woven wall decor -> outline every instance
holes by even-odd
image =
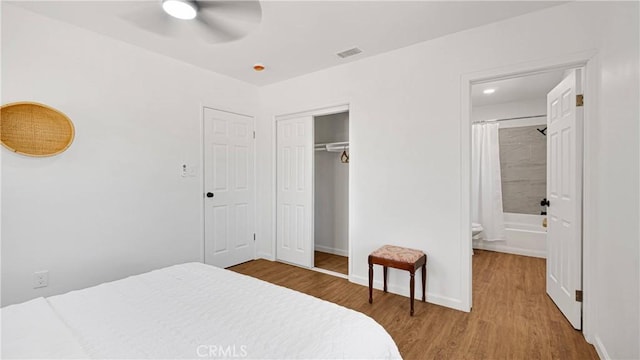
[[[40,157],[56,155],[66,150],[72,143],[75,131],[71,120],[64,114],[57,110],[46,105],[32,102],[19,102],[3,105],[0,109],[0,137],[3,146],[14,152],[30,156]]]

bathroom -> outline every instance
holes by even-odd
[[[546,258],[546,222],[547,144],[546,131],[547,93],[564,78],[564,70],[477,84],[472,87],[472,223],[473,248],[534,257]]]

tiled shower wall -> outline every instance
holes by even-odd
[[[505,128],[499,130],[500,157],[502,185],[503,211],[508,213],[541,214],[540,201],[546,197],[546,137],[536,130],[545,126],[541,126],[533,126]]]

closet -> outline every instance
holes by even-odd
[[[314,248],[314,267],[348,275],[348,243],[349,193],[349,112],[339,113],[314,117]]]
[[[276,260],[344,277],[348,276],[349,226],[349,165],[351,161],[349,145],[349,113],[347,105],[276,117]]]

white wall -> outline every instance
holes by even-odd
[[[265,87],[261,91],[261,114],[257,131],[264,136],[258,139],[258,169],[261,197],[259,206],[262,219],[258,245],[261,256],[273,258],[273,142],[274,116],[346,103],[350,105],[350,140],[353,162],[350,166],[350,203],[351,281],[366,284],[368,254],[383,243],[390,243],[422,249],[429,253],[428,301],[468,310],[468,259],[461,256],[463,247],[468,247],[469,223],[462,223],[463,194],[461,174],[461,100],[463,75],[596,49],[599,53],[593,63],[593,108],[597,111],[589,138],[592,145],[587,156],[591,172],[585,175],[594,193],[587,220],[596,249],[589,254],[595,279],[589,285],[590,299],[587,337],[598,344],[599,353],[615,358],[638,358],[640,284],[638,212],[639,189],[638,68],[638,3],[574,2],[564,5],[444,37]],[[407,272],[395,271],[390,274],[390,291],[407,294]],[[377,286],[382,278],[378,269]]]
[[[593,264],[591,290],[595,295],[592,306],[595,310],[594,342],[601,356],[613,359],[640,359],[640,242],[640,225],[638,218],[640,211],[640,164],[640,104],[639,35],[639,2],[621,5],[619,11],[602,10],[601,17],[607,17],[591,25],[595,29],[607,29],[606,36],[600,36],[598,46],[601,55],[599,60],[601,65],[600,77],[594,80],[598,83],[599,109],[594,136],[596,145],[588,155],[595,167],[589,179],[596,189],[592,204],[585,204],[592,216],[587,220],[594,231],[591,239]]]
[[[315,187],[314,218],[314,238],[316,250],[344,256],[348,256],[348,220],[349,208],[348,203],[349,165],[341,162],[341,152],[316,151],[314,167]],[[329,115],[315,117],[314,122],[315,131],[314,135],[316,144],[349,141],[348,112]]]
[[[48,104],[67,114],[76,126],[76,140],[64,154],[47,158],[32,158],[13,154],[2,147],[2,306],[38,296],[47,296],[92,285],[176,263],[202,260],[202,195],[201,170],[196,177],[181,178],[180,171],[182,161],[197,166],[201,163],[201,106],[204,105],[245,114],[255,114],[258,102],[257,88],[66,24],[39,16],[4,2],[2,6],[2,103],[30,100]],[[32,274],[39,270],[50,270],[49,288],[32,289]]]

